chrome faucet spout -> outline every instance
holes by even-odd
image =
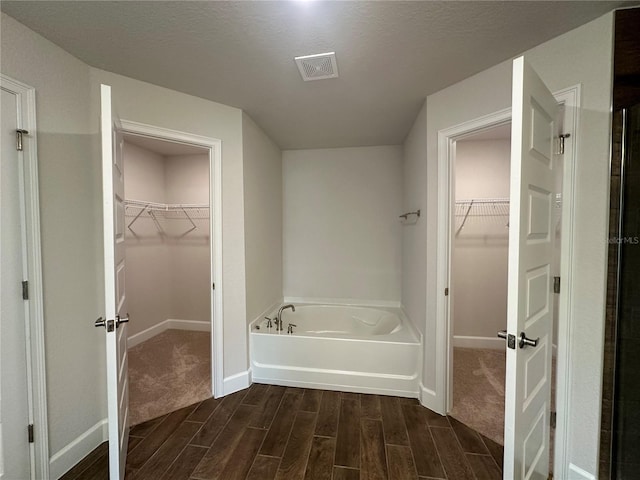
[[[277,315],[276,320],[277,331],[283,331],[283,325],[282,318],[281,318],[283,310],[291,308],[294,313],[295,311],[295,306],[292,304],[286,304],[288,305],[283,305],[278,311]]]

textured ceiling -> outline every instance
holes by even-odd
[[[91,1],[1,1],[3,11],[92,66],[240,108],[246,111],[283,149],[395,144],[401,144],[426,96],[582,24],[618,6],[631,4],[623,1],[417,1],[256,1],[127,1],[113,2]],[[293,60],[295,56],[327,52],[336,51],[340,78],[303,83]]]

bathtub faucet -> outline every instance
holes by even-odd
[[[277,330],[278,331],[283,331],[283,322],[281,317],[282,313],[282,311],[286,309],[291,308],[294,313],[295,311],[295,307],[293,304],[289,304],[281,307],[278,311],[276,319],[274,320],[276,324]]]

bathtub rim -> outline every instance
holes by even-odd
[[[397,302],[389,302],[383,305],[384,302],[378,302],[372,301],[371,303],[359,302],[350,302],[328,303],[321,300],[325,299],[292,301],[292,298],[285,298],[280,302],[276,302],[251,322],[248,327],[248,331],[249,335],[258,335],[262,336],[271,335],[299,338],[329,338],[334,340],[364,342],[377,342],[401,344],[423,344],[422,334],[409,319],[404,310]],[[363,308],[370,308],[396,314],[398,317],[403,328],[400,332],[371,336],[362,336],[345,334],[344,336],[332,335],[310,334],[302,332],[291,335],[283,331],[278,333],[256,330],[255,326],[263,322],[264,318],[280,307],[290,303],[302,306],[358,307]],[[399,336],[407,328],[409,335],[409,339],[393,339],[394,336]]]

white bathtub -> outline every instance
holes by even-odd
[[[253,382],[302,387],[390,395],[417,397],[421,354],[420,339],[400,309],[372,307],[303,304],[295,304],[296,312],[289,309],[282,312],[283,331],[278,332],[275,327],[267,328],[267,320],[259,319],[250,324],[250,346],[252,377]],[[294,334],[287,334],[288,324],[294,324]],[[269,316],[274,318],[277,312],[276,308]]]

